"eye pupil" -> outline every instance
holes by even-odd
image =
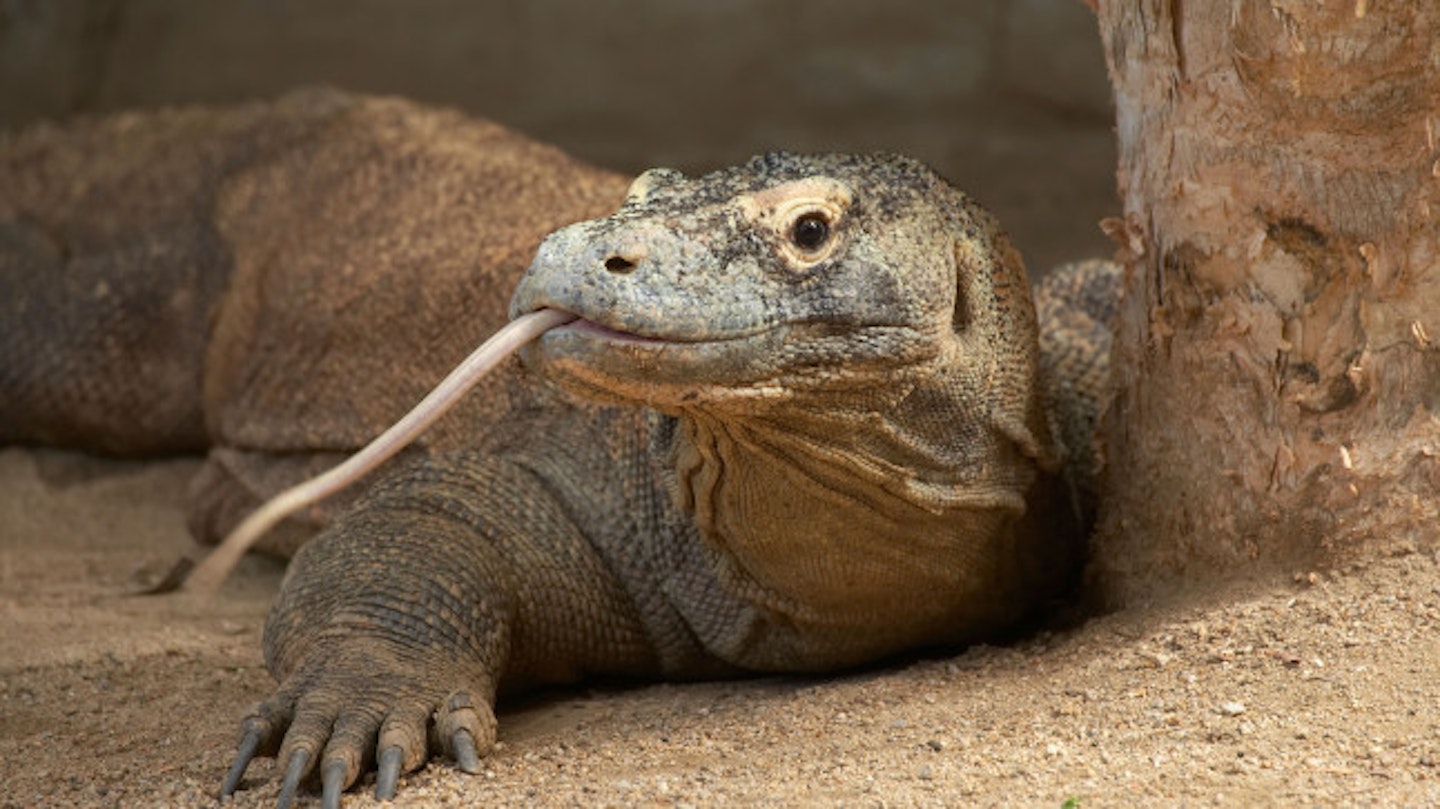
[[[823,246],[830,236],[830,227],[823,215],[812,213],[801,217],[794,224],[791,236],[793,242],[799,247],[808,251],[813,251]]]

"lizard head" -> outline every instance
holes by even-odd
[[[872,407],[878,391],[897,401],[916,395],[934,405],[922,388],[968,386],[975,397],[1014,411],[993,415],[1018,426],[1034,419],[1035,322],[1026,279],[1019,257],[989,214],[921,163],[894,155],[770,155],[694,179],[666,169],[649,170],[634,182],[622,206],[612,215],[566,227],[546,238],[512,298],[511,317],[547,307],[571,313],[578,319],[550,331],[526,349],[525,362],[581,394],[648,405],[676,415],[692,409],[719,413],[754,412],[786,403],[814,403],[814,397],[864,390]]]

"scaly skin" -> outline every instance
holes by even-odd
[[[358,449],[414,404],[453,364],[506,322],[507,295],[544,236],[557,227],[614,210],[629,182],[492,124],[402,101],[311,89],[265,104],[124,114],[0,136],[0,443],[36,443],[131,455],[208,450],[207,461],[193,488],[190,522],[197,539],[216,542],[261,501]],[[503,422],[508,411],[534,407],[529,389],[492,386],[426,435],[418,449],[465,446],[481,426]],[[269,536],[269,550],[286,556],[335,508],[333,503]]]
[[[1109,264],[1069,271],[1042,289],[1040,335],[1020,260],[993,219],[923,166],[902,158],[774,155],[694,180],[660,170],[642,175],[614,215],[542,234],[615,208],[624,183],[490,125],[401,103],[324,93],[228,111],[129,116],[19,135],[0,145],[0,351],[0,443],[41,442],[136,453],[210,446],[193,522],[200,537],[221,535],[248,507],[376,434],[506,317],[503,296],[514,288],[511,313],[558,307],[582,318],[544,336],[391,470],[298,552],[265,628],[265,658],[280,687],[245,720],[241,748],[223,791],[235,790],[253,754],[281,756],[285,805],[308,774],[319,773],[326,805],[373,766],[380,796],[393,795],[396,777],[440,752],[473,771],[494,740],[497,694],[592,675],[693,679],[755,672],[836,670],[914,647],[987,639],[1064,592],[1078,571],[1089,469],[1098,459],[1090,433],[1102,406],[1109,336],[1103,325],[1117,279]],[[130,384],[145,358],[162,359],[160,379]]]
[[[903,158],[775,155],[691,181],[667,171],[643,174],[618,213],[560,230],[545,241],[513,297],[511,314],[554,307],[580,316],[524,350],[524,363],[554,398],[546,408],[518,416],[471,450],[434,454],[394,474],[298,554],[267,626],[264,647],[281,689],[248,720],[246,747],[276,753],[287,768],[285,795],[317,768],[329,801],[377,759],[381,795],[393,789],[395,774],[425,761],[429,719],[437,748],[472,770],[494,741],[493,700],[498,692],[595,674],[685,679],[746,672],[829,671],[920,646],[962,643],[992,636],[1064,591],[1079,567],[1081,529],[1058,469],[1062,453],[1041,403],[1035,312],[1019,259],[991,217],[924,167]],[[823,219],[823,238],[797,234],[796,221]]]

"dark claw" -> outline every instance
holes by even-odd
[[[386,801],[393,800],[396,794],[398,777],[402,763],[402,749],[396,745],[387,748],[380,754],[377,771],[375,794],[376,799]]]
[[[306,772],[310,754],[308,750],[302,749],[296,751],[291,758],[276,805],[276,809],[290,809],[296,795],[301,780]]]
[[[472,735],[466,729],[459,729],[454,734],[452,744],[458,766],[467,773],[476,774],[480,772],[480,764],[475,741]]]
[[[339,809],[340,803],[340,796],[345,786],[344,781],[347,771],[347,763],[343,760],[332,760],[324,766],[322,781],[322,809]]]
[[[228,797],[235,792],[249,764],[257,752],[264,729],[259,722],[251,721],[245,724],[245,733],[240,743],[234,760],[224,780],[220,794],[221,798]]]

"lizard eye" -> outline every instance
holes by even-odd
[[[830,237],[831,233],[830,223],[822,212],[810,212],[799,217],[793,225],[790,236],[792,243],[804,251],[811,252],[817,251],[824,246]]]

